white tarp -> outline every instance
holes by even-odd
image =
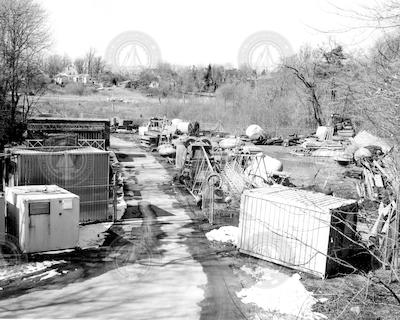
[[[361,131],[354,137],[353,141],[360,147],[374,146],[378,146],[381,147],[382,151],[385,153],[389,152],[391,150],[391,146],[384,140],[371,134],[366,131]]]

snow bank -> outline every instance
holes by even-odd
[[[44,276],[40,278],[40,281],[48,279],[61,274],[62,273],[60,273],[53,269],[54,270],[51,270],[45,273],[47,274],[45,275]]]
[[[215,229],[207,233],[206,234],[207,239],[210,241],[216,241],[233,243],[235,245],[239,244],[238,243],[238,239],[239,231],[238,227],[230,226],[225,226],[218,229]]]
[[[291,277],[278,271],[259,267],[253,270],[242,266],[242,270],[259,280],[252,287],[243,289],[236,294],[245,304],[253,303],[264,310],[270,312],[294,316],[298,319],[307,320],[328,319],[324,315],[312,311],[312,307],[318,300],[314,298],[312,293],[306,290],[300,281],[300,274],[295,274]]]
[[[79,241],[78,246],[81,248],[98,247],[102,245],[104,241],[106,235],[106,231],[109,229],[113,222],[106,222],[104,223],[99,223],[81,226],[79,232]]]
[[[5,266],[0,269],[0,280],[8,280],[25,277],[25,276],[45,270],[50,267],[57,264],[66,263],[64,260],[60,260],[56,261],[52,260],[52,261],[35,262],[29,263],[24,263],[19,265],[11,266]]]
[[[125,200],[123,198],[119,200],[117,204],[117,215],[116,219],[119,220],[121,219],[125,212],[127,208],[127,204]]]

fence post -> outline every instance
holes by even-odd
[[[113,221],[114,223],[117,219],[117,174],[118,173],[114,172],[113,177]]]

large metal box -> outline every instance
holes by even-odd
[[[15,164],[14,183],[15,186],[26,185],[46,185],[55,184],[79,196],[80,198],[80,222],[99,221],[105,221],[111,219],[108,213],[109,195],[109,156],[108,152],[90,147],[80,148],[66,148],[42,149],[12,149],[12,160]]]
[[[278,186],[247,190],[242,194],[239,222],[239,251],[278,264],[323,277],[335,272],[344,258],[348,255],[356,237],[357,209],[357,202],[353,200],[346,200],[319,193]]]
[[[71,192],[54,185],[47,186],[25,186],[6,188],[5,192],[5,196],[7,203],[7,232],[17,238],[22,252],[27,253],[73,248],[78,245],[79,237],[79,197]]]

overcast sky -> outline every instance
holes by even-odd
[[[40,0],[49,15],[51,29],[54,39],[53,51],[62,54],[66,53],[73,58],[83,55],[90,47],[95,48],[98,54],[103,55],[110,41],[121,32],[132,30],[144,31],[157,42],[161,50],[163,60],[175,64],[185,65],[214,63],[236,65],[239,48],[244,40],[252,33],[263,30],[271,30],[279,33],[287,39],[295,50],[305,44],[317,45],[333,39],[352,50],[369,47],[372,37],[370,30],[328,33],[319,31],[337,30],[358,25],[358,21],[352,21],[339,15],[331,3],[345,9],[355,9],[362,4],[373,3],[373,0],[330,0],[275,0],[203,0],[199,1],[181,0]]]

